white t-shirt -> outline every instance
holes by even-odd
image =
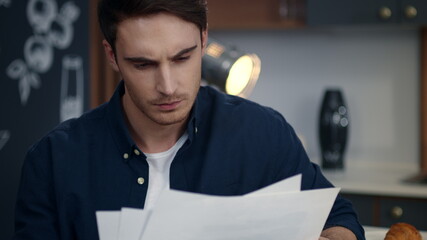
[[[151,209],[155,204],[159,196],[163,190],[170,188],[170,166],[176,154],[188,138],[188,134],[184,132],[184,135],[176,142],[174,146],[166,151],[158,153],[150,153],[152,154],[145,153],[149,167],[149,183],[145,203],[144,209]]]

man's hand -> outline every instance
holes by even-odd
[[[320,240],[357,240],[357,239],[353,232],[346,228],[338,226],[334,226],[336,227],[333,227],[323,230],[319,239]]]

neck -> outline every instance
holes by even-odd
[[[156,153],[165,151],[173,147],[180,137],[183,135],[188,117],[186,120],[174,124],[166,125],[162,125],[155,122],[150,119],[134,105],[132,103],[128,103],[127,98],[122,98],[122,103],[125,114],[125,119],[132,138],[141,151],[148,153]]]

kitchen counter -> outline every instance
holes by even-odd
[[[345,170],[323,170],[323,172],[328,179],[337,187],[341,187],[341,193],[354,194],[373,194],[378,196],[399,197],[405,197],[427,199],[427,184],[405,183],[404,180],[417,174],[418,170],[417,166],[398,162],[371,162],[355,161],[347,160]]]

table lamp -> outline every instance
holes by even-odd
[[[232,47],[226,46],[215,40],[209,39],[208,42],[202,64],[202,79],[206,81],[209,84],[217,87],[224,92],[231,95],[235,95],[246,98],[250,95],[258,79],[260,72],[261,62],[257,55],[244,53]]]

